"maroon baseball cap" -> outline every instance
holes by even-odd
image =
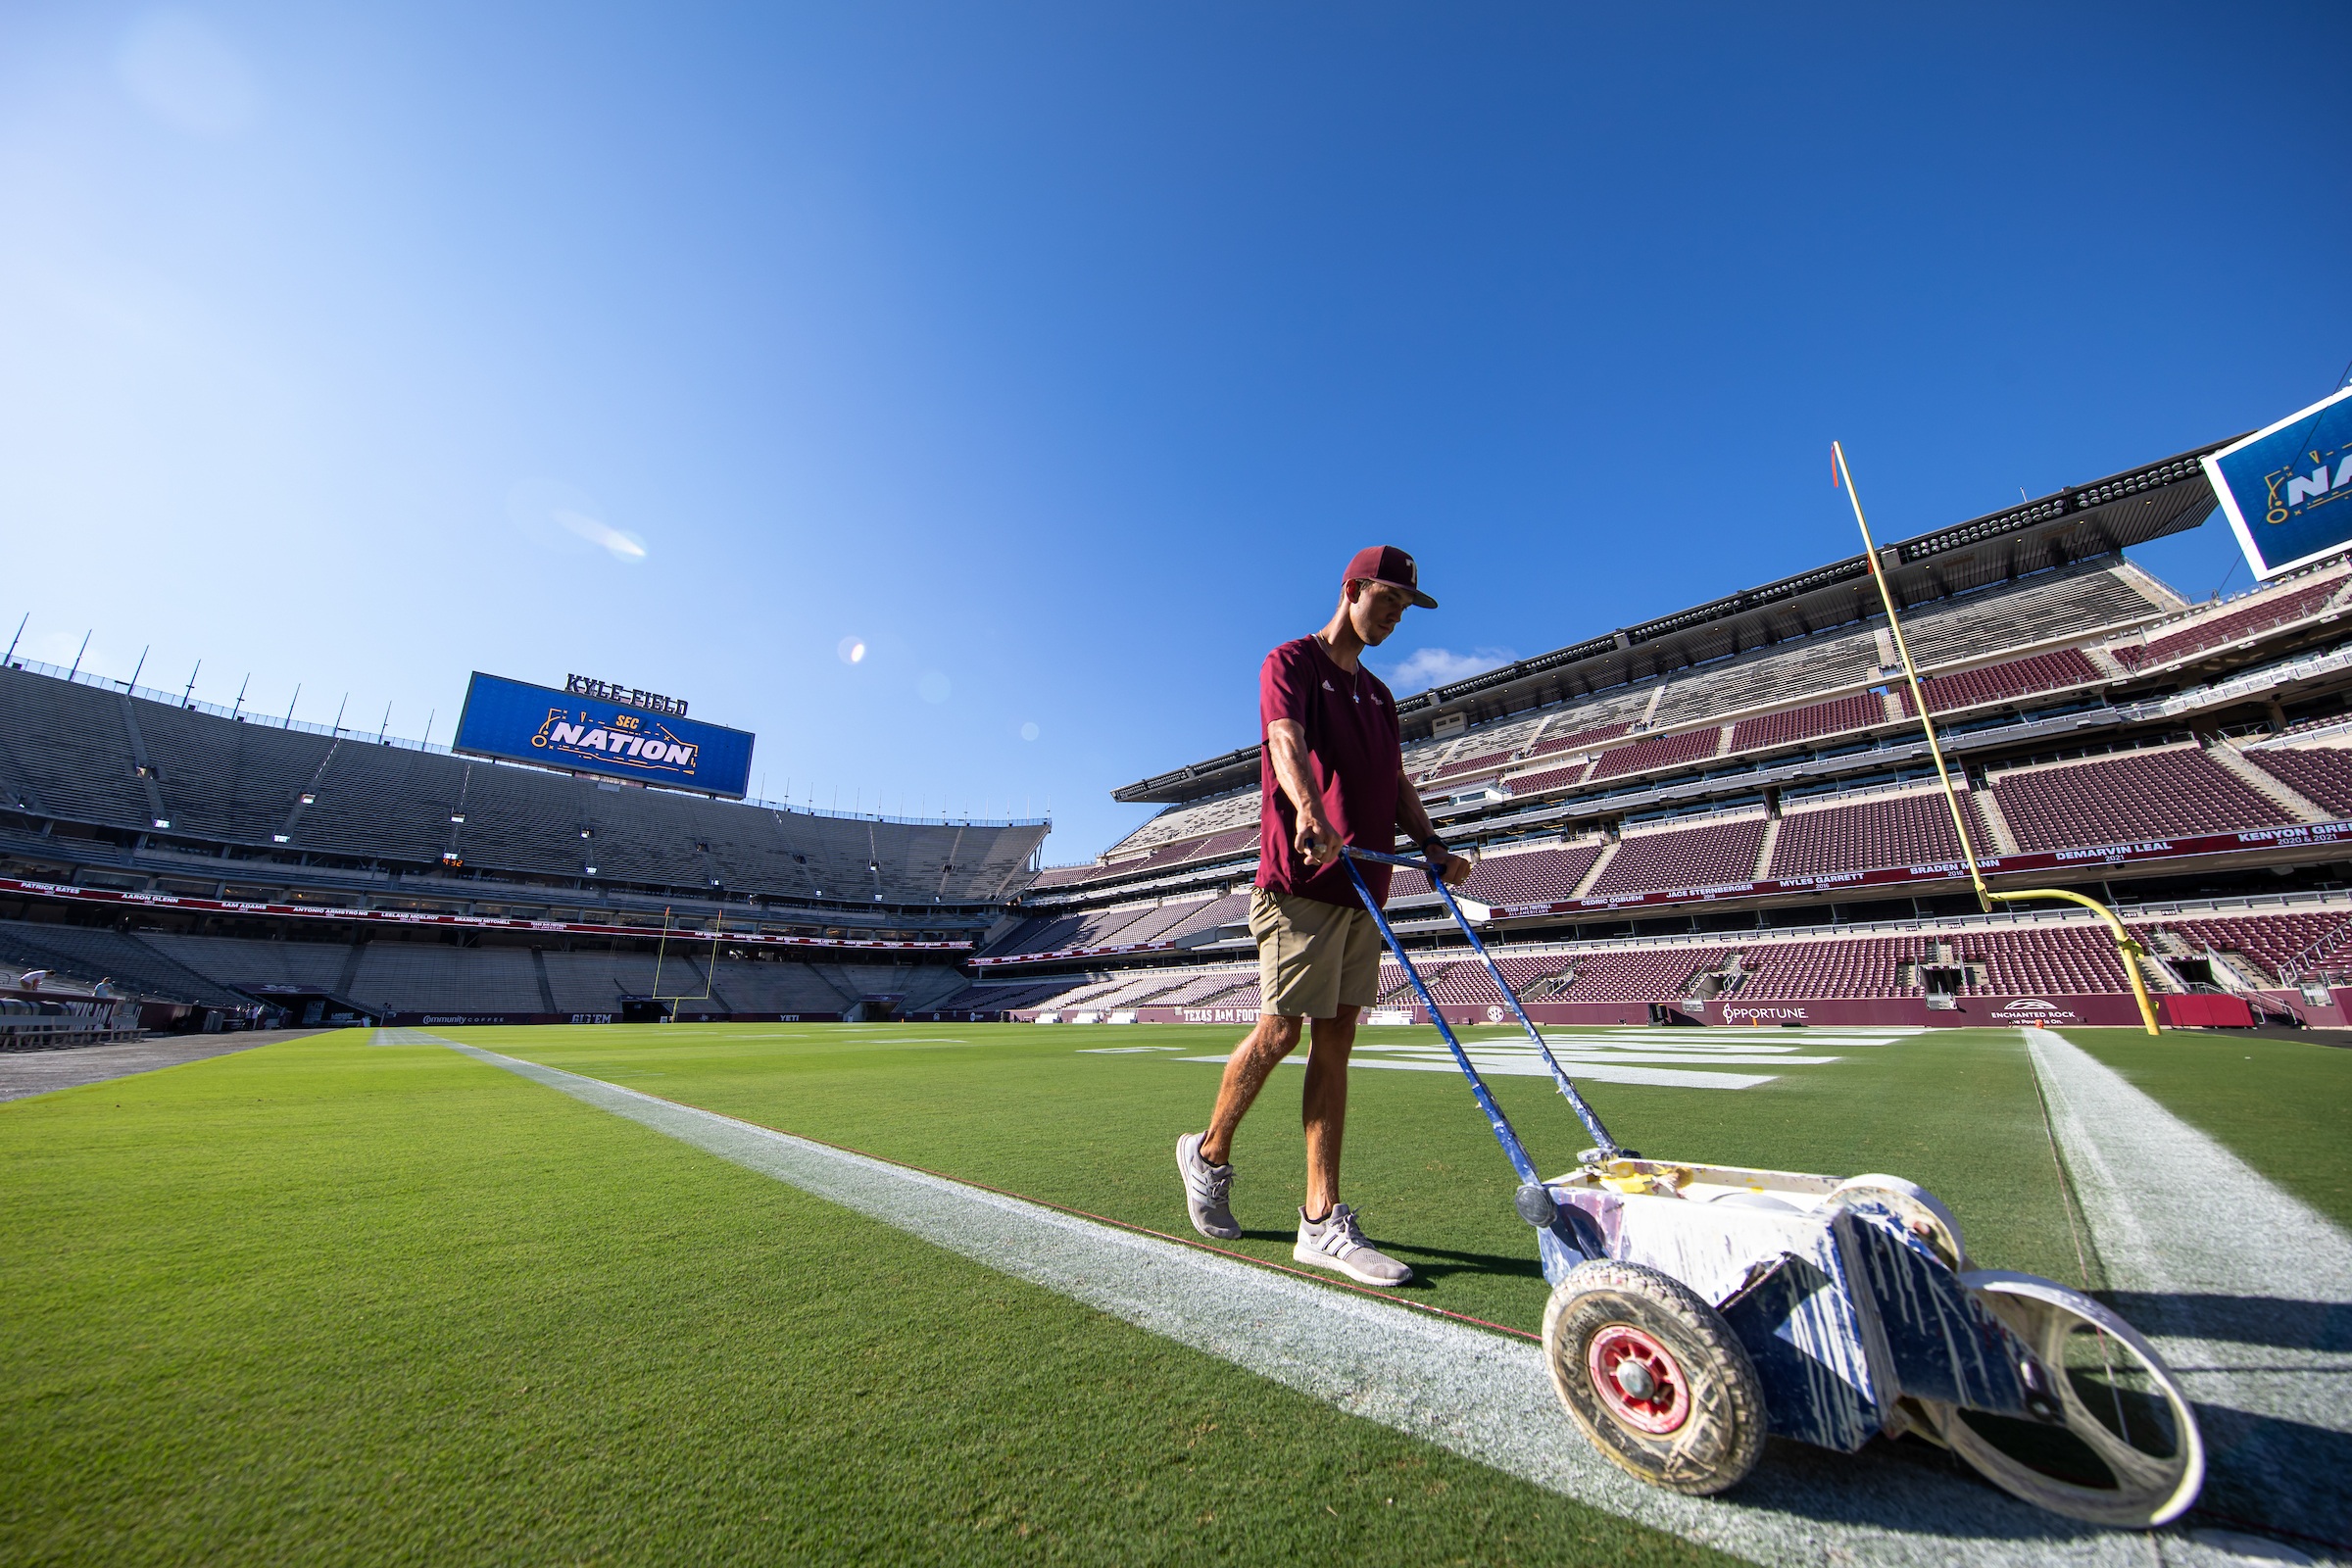
[[[1414,606],[1427,609],[1438,609],[1438,602],[1418,588],[1416,564],[1409,554],[1394,546],[1366,547],[1352,558],[1344,576],[1344,581],[1366,580],[1381,582],[1404,591]]]

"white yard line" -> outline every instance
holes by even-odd
[[[2160,1548],[2144,1537],[2092,1530],[2034,1510],[1969,1479],[1876,1449],[1845,1457],[1778,1443],[1735,1498],[1693,1499],[1642,1486],[1598,1458],[1561,1413],[1534,1347],[1189,1248],[1145,1237],[598,1081],[414,1031],[382,1031],[383,1044],[439,1044],[560,1092],[1290,1388],[1540,1487],[1650,1527],[1766,1564],[2077,1565],[2147,1568]],[[2242,1559],[2169,1534],[2160,1546],[2166,1563],[2235,1563]]]
[[[2059,1034],[2033,1028],[2023,1030],[2108,1283],[2130,1321],[2153,1337],[2200,1408],[2214,1464],[2204,1505],[2336,1541],[2352,1540],[2352,1237]]]

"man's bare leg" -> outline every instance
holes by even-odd
[[[1313,1020],[1302,1105],[1307,1164],[1305,1214],[1312,1220],[1328,1216],[1339,1196],[1339,1176],[1347,1102],[1347,1070],[1361,1008],[1351,1004],[1342,1004],[1334,1018]]]
[[[1301,1031],[1299,1018],[1261,1013],[1256,1025],[1230,1056],[1224,1069],[1211,1123],[1200,1146],[1200,1157],[1215,1166],[1228,1163],[1233,1135],[1274,1068],[1298,1046]],[[1317,1021],[1318,1040],[1323,1021]]]

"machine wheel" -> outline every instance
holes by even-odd
[[[1897,1216],[1909,1231],[1927,1245],[1956,1273],[1968,1267],[1964,1244],[1957,1218],[1928,1191],[1904,1179],[1885,1174],[1865,1174],[1840,1181],[1828,1196],[1829,1203],[1840,1205],[1863,1202],[1875,1203]]]
[[[1604,1259],[1581,1264],[1566,1275],[1551,1296],[1544,1318],[1544,1341],[1548,1371],[1566,1410],[1604,1456],[1645,1482],[1693,1495],[1713,1494],[1734,1486],[1751,1470],[1762,1451],[1766,1421],[1761,1386],[1748,1356],[1720,1315],[1686,1286],[1657,1270]]]
[[[1939,1438],[1985,1478],[2020,1498],[2069,1517],[2110,1527],[2150,1528],[2176,1519],[2193,1503],[2205,1474],[2201,1435],[2186,1398],[2148,1342],[2107,1307],[2046,1280],[2000,1271],[1964,1273],[1961,1281],[2025,1344],[2038,1365],[2029,1373],[2029,1388],[2053,1403],[2063,1427],[1976,1412],[1936,1401],[1919,1401]]]

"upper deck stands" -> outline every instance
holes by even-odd
[[[1592,768],[1592,782],[1619,776],[1693,764],[1720,754],[1724,738],[1720,726],[1635,742],[1604,753]]]
[[[1554,902],[1570,898],[1600,856],[1603,846],[1593,843],[1494,857],[1478,862],[1456,893],[1481,902],[1505,905]],[[1400,868],[1394,872],[1390,895],[1392,903],[1431,893],[1429,878],[1422,871]]]
[[[1621,737],[1629,732],[1631,724],[1621,721],[1572,730],[1558,735],[1548,735],[1527,750],[1526,760],[1531,760],[1580,751],[1593,751],[1604,743]]]
[[[1892,723],[1885,699],[1875,690],[1741,721],[1734,726],[1729,750],[1734,753],[1768,750],[1816,738]]]
[[[2121,644],[2111,650],[2119,662],[2129,668],[2152,668],[2278,628],[2322,612],[2347,584],[2345,575],[2330,574],[2280,593],[2266,594],[2240,608],[2191,620],[2177,630],[2163,630],[2144,645]]]
[[[2098,684],[2109,678],[2079,649],[2063,649],[2023,659],[1924,677],[1922,686],[1932,712],[1944,713],[2014,700],[2023,696]],[[1899,689],[1900,707],[1906,715],[1915,712],[1906,687]]]
[[[0,730],[42,739],[0,754],[0,796],[33,813],[193,843],[220,843],[391,864],[435,867],[449,855],[467,866],[537,876],[891,904],[990,903],[1011,891],[1044,831],[1040,825],[911,824],[824,817],[662,791],[613,787],[583,778],[231,719],[11,668],[0,668]]]

